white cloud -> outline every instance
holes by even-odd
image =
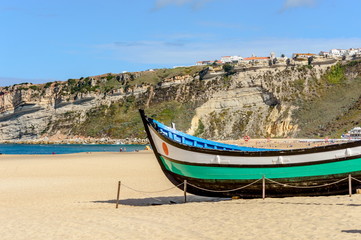
[[[295,52],[306,52],[317,53],[320,51],[327,51],[333,48],[342,48],[361,47],[361,38],[317,39],[308,38],[302,39],[270,38],[271,39],[248,40],[222,40],[216,41],[178,42],[173,40],[157,41],[146,41],[114,43],[95,46],[102,53],[102,57],[129,62],[136,64],[144,64],[164,66],[179,65],[190,65],[200,60],[211,60],[218,59],[222,56],[229,55],[240,55],[244,57],[250,56],[254,54],[258,56],[268,56],[270,52],[276,52],[277,56],[284,54],[290,56]]]

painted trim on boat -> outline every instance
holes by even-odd
[[[224,165],[222,164],[237,165],[254,165],[257,167],[262,166],[273,166],[281,164],[288,166],[294,164],[304,165],[305,164],[315,164],[318,162],[336,161],[348,158],[357,157],[361,155],[361,145],[354,148],[321,152],[309,153],[294,155],[277,155],[267,156],[261,155],[262,152],[258,152],[258,156],[244,156],[243,154],[233,155],[223,154],[223,151],[216,154],[204,153],[200,151],[191,151],[174,146],[172,141],[164,137],[160,134],[158,134],[154,128],[150,127],[150,136],[154,144],[158,154],[161,154],[176,160],[189,163],[202,164],[217,164]],[[163,148],[164,144],[167,148],[167,154]]]
[[[292,167],[305,166],[312,165],[329,163],[357,159],[361,159],[361,155],[354,156],[343,158],[319,161],[307,162],[298,163],[282,164],[259,164],[255,165],[247,164],[240,164],[210,163],[204,163],[190,162],[179,160],[177,160],[161,154],[161,157],[166,158],[166,159],[175,163],[195,166],[216,167],[240,168],[275,168]]]
[[[343,161],[320,164],[293,167],[271,168],[266,168],[262,167],[256,168],[233,168],[221,166],[217,167],[211,166],[198,166],[173,162],[163,156],[160,156],[162,162],[167,170],[182,176],[200,179],[207,179],[222,180],[226,179],[239,180],[247,180],[251,179],[256,180],[261,178],[264,176],[270,179],[291,178],[308,177],[313,177],[340,174],[346,174],[354,172],[361,172],[361,158],[359,158]]]

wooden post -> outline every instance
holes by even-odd
[[[352,181],[351,174],[349,174],[349,197],[353,196],[352,195]]]
[[[116,204],[116,208],[118,208],[119,199],[120,193],[121,181],[118,181],[118,186],[117,197]]]
[[[184,180],[184,201],[186,204],[187,200],[186,192],[187,188],[187,180]]]
[[[265,198],[265,176],[263,176],[262,179],[262,197],[264,201]]]

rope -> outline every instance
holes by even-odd
[[[336,184],[343,181],[348,180],[348,177],[337,181],[335,181],[335,182],[322,185],[314,186],[310,186],[304,187],[300,186],[296,187],[298,186],[293,186],[286,184],[280,183],[270,179],[266,178],[264,179],[268,179],[267,180],[274,183],[285,187],[298,188],[304,189],[311,188],[316,188],[328,186]]]
[[[226,192],[230,192],[240,190],[248,187],[258,182],[263,179],[259,179],[249,184],[238,188],[227,190],[212,190],[203,188],[192,184],[187,182],[187,185],[189,185],[198,189],[205,191],[219,193]]]
[[[318,188],[333,185],[349,179],[347,176],[346,178],[330,183],[314,186],[303,186],[305,187],[299,186],[293,186],[291,185],[278,182],[271,179],[265,178],[267,180],[271,182],[285,187],[296,188],[305,189]],[[255,184],[256,183],[262,180],[262,178],[261,178],[247,185],[240,187],[232,189],[226,190],[214,190],[203,188],[187,182],[187,185],[191,186],[200,190],[217,193],[220,193],[231,192],[243,189]],[[133,188],[122,183],[122,186],[139,193],[148,194],[165,192],[171,190],[180,186],[184,184],[183,182],[179,184],[167,189],[156,191],[141,191]],[[350,177],[353,179],[361,183],[361,180],[359,180],[353,177]],[[153,197],[149,197],[158,201],[162,201]]]
[[[361,180],[357,179],[353,177],[351,177],[352,179],[357,181],[361,183]]]
[[[122,187],[123,186],[127,188],[136,192],[147,194],[158,193],[165,192],[178,187],[184,184],[185,183],[181,183],[177,185],[167,189],[156,191],[143,191],[137,190],[122,183]]]

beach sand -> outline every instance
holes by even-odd
[[[201,197],[189,195],[187,203],[183,203],[183,191],[174,188],[164,192],[148,194],[136,192],[124,186],[146,191],[155,191],[174,187],[163,175],[152,151],[134,153],[86,153],[66,155],[37,156],[33,155],[20,156],[10,155],[0,155],[0,240],[32,239],[36,240],[49,239],[84,239],[89,240],[128,239],[282,239],[361,239],[361,195],[350,196],[273,198],[245,200],[241,199],[233,200]],[[122,181],[119,209],[115,208],[118,180]]]

